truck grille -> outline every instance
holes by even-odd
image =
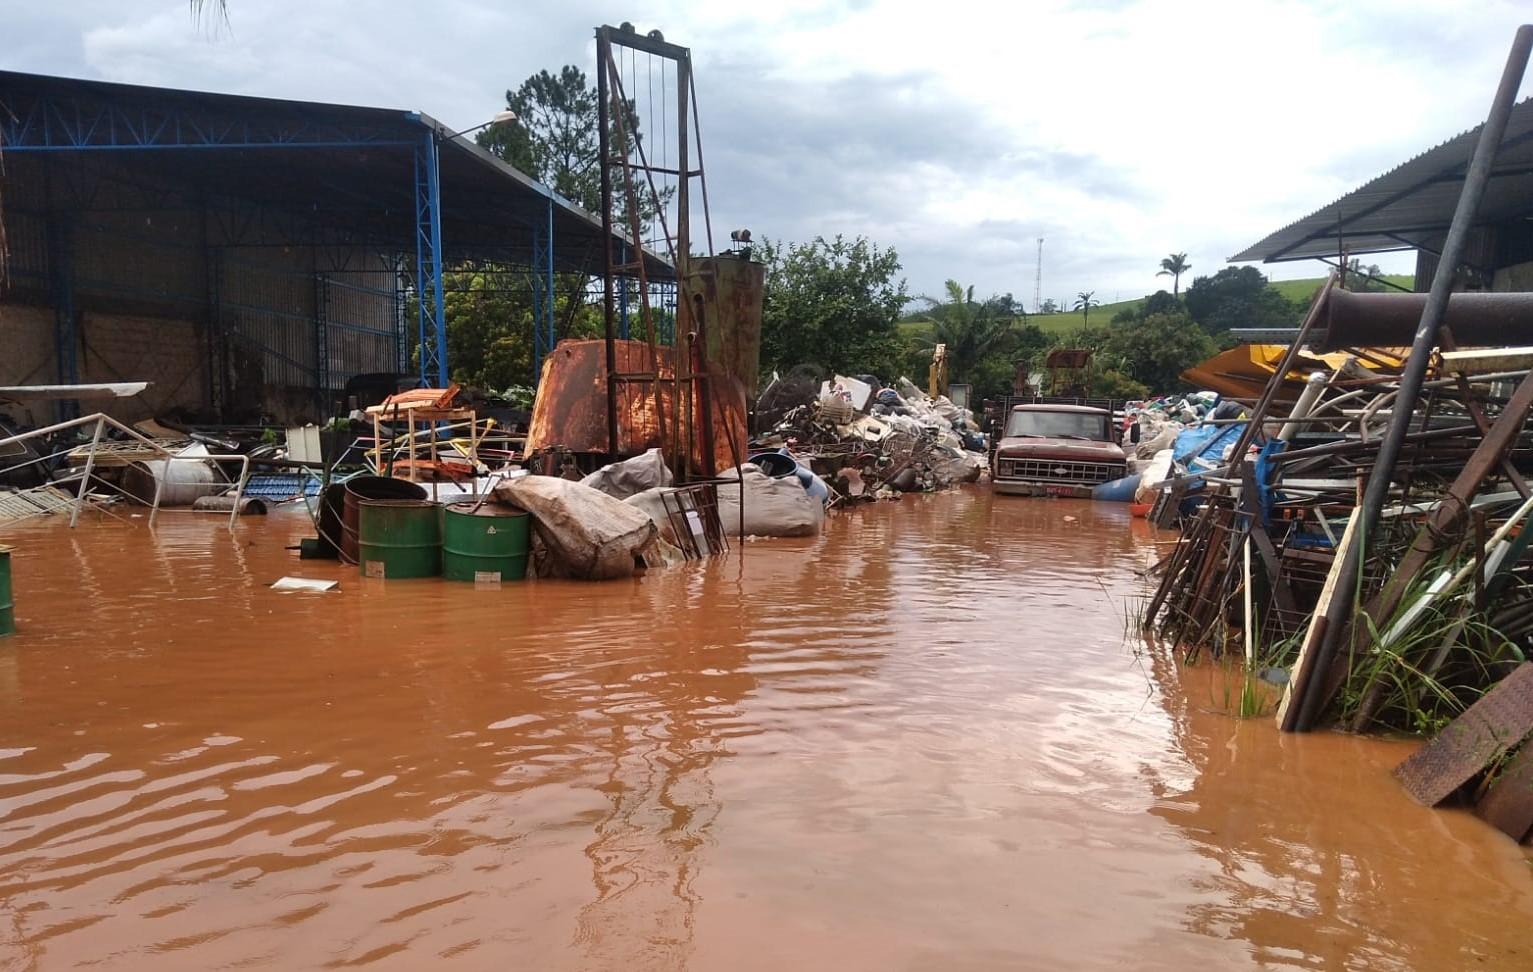
[[[998,478],[1043,482],[1079,484],[1095,484],[1108,482],[1123,477],[1126,468],[1124,464],[999,458],[998,463]]]

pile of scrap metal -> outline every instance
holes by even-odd
[[[526,439],[501,426],[494,417],[482,417],[457,383],[444,388],[417,388],[399,392],[364,410],[371,427],[370,437],[364,432],[339,461],[359,461],[365,473],[390,476],[430,485],[434,496],[465,494],[476,496],[490,488],[497,475],[519,468]]]
[[[1533,442],[1526,425],[1533,399],[1533,347],[1498,347],[1507,339],[1533,345],[1533,294],[1408,294],[1351,294],[1328,285],[1319,295],[1245,421],[1216,432],[1223,445],[1201,452],[1196,473],[1175,478],[1162,489],[1163,511],[1191,504],[1178,545],[1157,567],[1161,579],[1142,617],[1146,633],[1189,660],[1202,652],[1241,661],[1251,686],[1260,678],[1283,688],[1276,714],[1282,730],[1299,731],[1335,721],[1354,730],[1438,731],[1514,670],[1533,649],[1533,563],[1525,556],[1533,536],[1533,495],[1525,478],[1533,468]]]
[[[231,523],[239,513],[265,513],[261,500],[243,495],[243,484],[250,469],[250,457],[228,442],[146,421],[130,425],[102,412],[43,426],[15,428],[0,422],[0,523],[13,523],[41,516],[67,513],[71,526],[87,508],[114,516],[111,507],[125,503],[149,506],[151,523],[163,507],[183,507],[203,512],[227,513]],[[96,386],[47,386],[0,389],[0,396],[10,403],[35,400],[34,390],[51,399],[87,399],[101,396],[94,390],[107,389],[106,394],[119,397],[135,394],[146,386],[143,382]]]
[[[932,399],[904,377],[888,387],[871,375],[852,377],[837,375],[816,385],[799,372],[773,378],[758,401],[758,427],[765,426],[752,443],[752,459],[770,475],[799,477],[812,492],[823,490],[829,506],[895,497],[904,492],[940,490],[960,483],[977,481],[985,467],[986,440],[968,409],[954,405],[945,395]],[[789,457],[787,462],[761,458],[774,452]]]

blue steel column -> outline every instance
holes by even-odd
[[[418,311],[418,336],[420,343],[420,381],[423,386],[447,387],[448,370],[441,251],[440,182],[437,141],[434,133],[429,132],[415,152],[416,208],[416,280]]]

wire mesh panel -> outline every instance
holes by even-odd
[[[318,371],[313,333],[315,317],[315,288],[312,274],[287,271],[231,259],[224,261],[219,286],[219,316],[229,348],[231,377],[236,385],[307,389],[315,386]]]
[[[329,275],[325,281],[325,325],[327,333],[328,364],[325,385],[328,390],[340,391],[351,377],[361,374],[395,372],[397,364],[397,292],[391,287],[370,286],[357,281],[341,280]],[[389,279],[388,274],[379,274],[378,281],[385,282]]]
[[[679,547],[688,560],[700,559],[727,551],[729,547],[719,516],[716,483],[703,482],[666,491],[661,497]]]

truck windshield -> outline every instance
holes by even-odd
[[[1110,441],[1106,416],[1097,414],[1069,412],[1031,411],[1015,411],[1010,414],[1004,436],[1031,436],[1061,438],[1078,438],[1100,441]]]

